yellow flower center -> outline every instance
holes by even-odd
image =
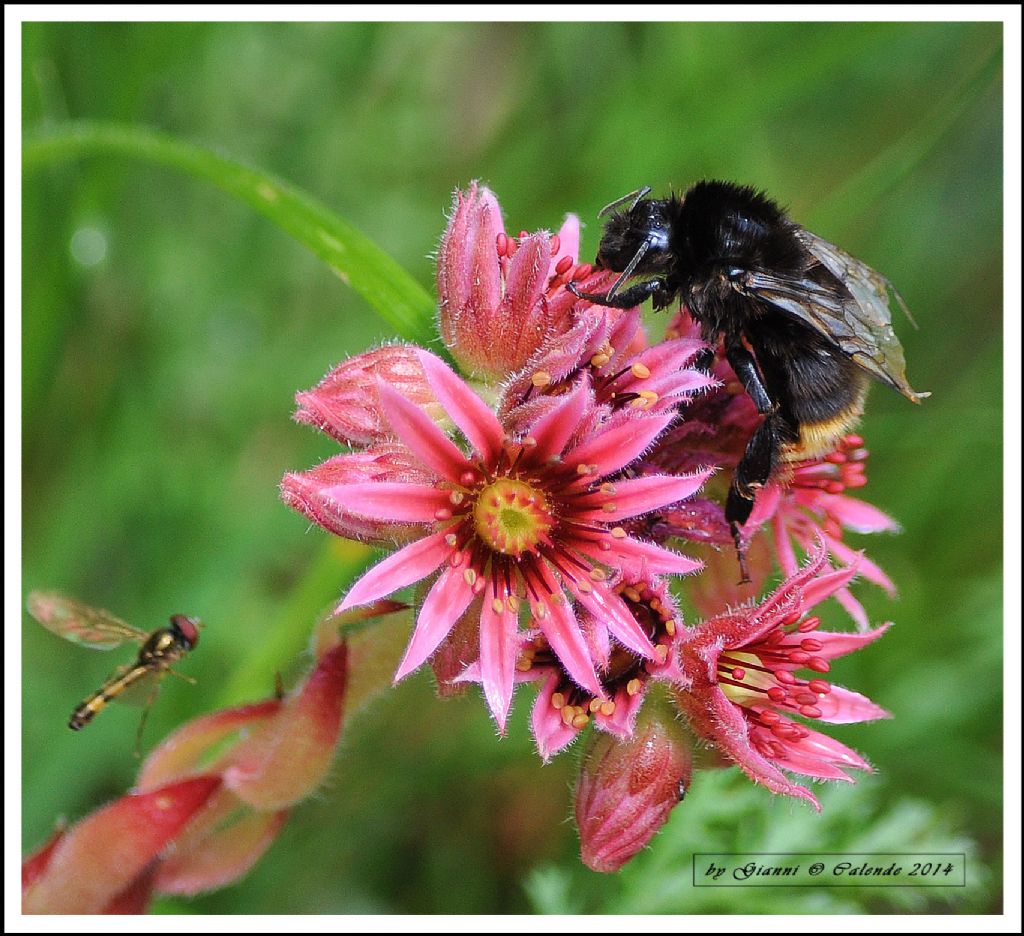
[[[487,545],[498,552],[514,556],[530,551],[535,551],[538,544],[546,541],[555,521],[544,494],[523,481],[503,478],[485,487],[478,495],[473,512],[474,525],[478,534]]]

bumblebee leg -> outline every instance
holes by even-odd
[[[725,347],[726,357],[744,388],[755,404],[759,413],[766,415],[774,412],[777,407],[766,389],[759,369],[753,355],[743,344],[739,338],[729,336]]]
[[[639,283],[615,295],[585,293],[578,290],[573,282],[566,283],[566,287],[573,295],[602,306],[622,309],[626,309],[640,304],[653,295],[663,290],[665,286],[663,281],[656,279]]]
[[[707,372],[710,372],[715,363],[716,356],[716,352],[714,348],[708,347],[698,353],[693,360],[692,365],[695,369]]]
[[[741,569],[741,582],[749,582],[749,576],[745,561],[745,552],[741,529],[750,517],[757,493],[768,480],[775,466],[782,443],[784,426],[781,416],[773,412],[768,415],[749,441],[743,456],[737,466],[727,498],[725,516],[730,525]]]

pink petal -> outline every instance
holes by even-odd
[[[896,521],[874,506],[854,498],[843,495],[825,495],[822,502],[824,509],[847,529],[860,533],[888,532],[899,532],[900,526]]]
[[[94,914],[100,912],[134,882],[146,868],[178,835],[222,783],[218,776],[200,776],[171,784],[146,793],[125,795],[70,828],[52,852],[45,871],[24,894],[22,911],[29,914]]]
[[[833,684],[829,693],[821,696],[815,706],[823,713],[816,717],[824,722],[840,724],[868,721],[891,717],[891,714],[861,694],[840,687]]]
[[[510,706],[514,684],[516,658],[518,649],[517,632],[517,614],[508,610],[507,603],[502,603],[502,611],[496,611],[491,598],[485,592],[481,617],[480,646],[480,666],[482,687],[489,706],[498,724],[499,730],[503,735]]]
[[[647,680],[640,680],[641,689],[632,696],[623,688],[616,692],[614,696],[615,709],[611,715],[605,715],[599,711],[594,714],[595,722],[597,726],[621,738],[628,738],[633,735],[637,715],[643,703],[647,689]]]
[[[560,399],[557,405],[547,412],[530,427],[529,434],[537,443],[525,452],[524,459],[528,464],[543,464],[553,457],[561,454],[573,433],[578,427],[588,404],[592,403],[591,394],[585,381],[581,381],[574,389]]]
[[[805,609],[814,607],[846,586],[856,575],[860,558],[859,554],[853,553],[854,564],[844,566],[840,568],[818,576],[803,587],[803,604]]]
[[[592,615],[605,621],[610,632],[620,643],[637,654],[648,659],[655,659],[654,647],[646,633],[633,616],[625,602],[616,594],[600,583],[587,581],[582,583],[570,578],[566,577],[565,584],[583,607],[587,609]]]
[[[896,593],[896,587],[889,577],[874,563],[866,558],[863,553],[852,549],[834,537],[826,536],[825,539],[829,549],[836,557],[847,563],[857,563],[857,572],[864,578],[883,588],[893,597]]]
[[[781,489],[779,485],[770,481],[762,490],[757,493],[753,508],[750,516],[743,527],[744,536],[748,539],[765,523],[773,517],[778,509],[781,501]]]
[[[594,492],[578,499],[573,504],[575,518],[585,520],[614,521],[636,516],[686,499],[696,493],[712,473],[711,468],[686,475],[652,475],[614,482],[614,493]]]
[[[780,568],[784,576],[791,577],[798,571],[799,565],[788,530],[780,517],[776,516],[772,522],[773,538]]]
[[[405,586],[418,581],[435,571],[445,561],[451,550],[445,541],[446,531],[441,531],[410,544],[383,560],[363,575],[351,588],[337,609],[338,612],[381,598]]]
[[[432,390],[444,409],[478,454],[488,463],[492,463],[501,451],[505,434],[503,428],[493,412],[476,393],[436,356],[421,350],[419,358]]]
[[[382,408],[396,434],[402,442],[439,475],[457,484],[470,464],[462,453],[421,408],[409,401],[384,383],[380,383],[378,387]]]
[[[848,782],[852,780],[843,770],[852,768],[870,771],[870,765],[854,751],[837,741],[821,733],[809,729],[809,735],[798,742],[787,742],[782,745],[786,753],[777,760],[778,765],[785,769],[808,776],[824,779],[833,779]]]
[[[886,624],[874,630],[863,633],[853,633],[831,632],[817,630],[807,636],[814,638],[822,644],[821,649],[816,651],[814,655],[827,660],[832,660],[857,650],[878,639],[890,628],[891,624]]]
[[[621,469],[635,460],[646,450],[674,418],[673,413],[631,418],[610,429],[593,435],[566,455],[564,463],[573,468],[582,464],[593,466],[595,476],[603,477]]]
[[[690,717],[691,724],[696,732],[710,742],[724,755],[735,762],[750,779],[766,787],[773,792],[806,800],[820,813],[820,805],[810,790],[793,783],[771,762],[758,752],[752,744],[748,724],[742,709],[730,701],[717,686],[703,683],[690,692],[676,695],[681,705]]]
[[[474,181],[467,193],[456,192],[453,215],[442,240],[438,258],[437,281],[441,305],[442,327],[447,345],[452,343],[451,331],[459,324],[458,319],[466,306],[471,310],[494,308],[500,300],[501,280],[499,263],[495,247],[497,235],[503,231],[500,208],[495,197],[486,187],[480,189]]]
[[[606,536],[597,541],[582,536],[572,537],[567,535],[564,540],[581,552],[603,564],[613,565],[626,563],[642,567],[647,574],[688,574],[699,570],[703,567],[703,563],[654,544],[640,541],[628,536],[622,537]]]
[[[567,214],[563,223],[557,234],[559,242],[559,250],[552,255],[548,273],[549,277],[555,275],[555,267],[562,258],[568,256],[573,260],[574,265],[578,262],[580,242],[580,232],[581,228],[579,218],[573,214]]]
[[[538,570],[550,597],[542,603],[547,612],[542,616],[537,615],[537,602],[531,602],[531,607],[534,611],[534,619],[539,625],[551,648],[571,678],[580,686],[597,696],[603,697],[604,693],[594,668],[586,641],[570,605],[547,567],[538,563]]]
[[[324,489],[324,494],[354,514],[376,520],[398,522],[428,522],[436,520],[438,511],[451,509],[450,490],[435,486],[390,482],[371,482],[333,485]]]
[[[423,534],[416,525],[400,526],[394,523],[373,521],[354,515],[324,493],[329,488],[338,484],[380,482],[397,482],[436,485],[437,479],[403,444],[391,442],[378,444],[364,451],[335,456],[307,471],[286,473],[281,483],[281,499],[290,507],[330,532],[344,537],[394,546],[397,541],[409,541]]]
[[[464,567],[454,568],[448,567],[440,575],[428,594],[420,611],[417,623],[404,657],[393,679],[397,682],[416,669],[432,654],[451,631],[473,599],[473,588],[466,582]]]
[[[537,696],[531,714],[532,731],[541,757],[546,762],[555,754],[574,740],[579,730],[565,723],[558,709],[554,708],[551,702],[552,697],[559,683],[559,675],[553,672],[547,679]]]
[[[860,631],[867,631],[870,627],[870,620],[864,607],[848,588],[843,588],[835,593],[836,600],[850,616]]]

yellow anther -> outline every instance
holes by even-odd
[[[645,379],[649,377],[651,373],[649,368],[641,362],[634,362],[630,369],[633,376],[639,379]]]
[[[463,575],[465,582],[472,587],[477,581],[477,572],[472,568],[468,568],[464,571]]]
[[[626,689],[627,695],[631,696],[631,697],[636,695],[642,690],[642,682],[637,678],[632,678],[627,684]]]
[[[565,705],[565,697],[563,693],[559,692],[554,692],[551,697],[551,706],[557,710],[562,709]]]
[[[544,371],[537,371],[532,375],[531,380],[533,386],[539,389],[547,386],[551,384],[552,378],[550,374]]]

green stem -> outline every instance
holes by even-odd
[[[76,121],[26,133],[23,145],[23,172],[28,173],[66,160],[107,153],[143,159],[171,167],[208,181],[263,214],[319,257],[347,284],[357,291],[401,337],[424,346],[432,342],[435,301],[402,267],[354,227],[304,191],[276,177],[194,144],[183,142],[145,127]]]
[[[307,647],[311,629],[324,611],[339,600],[344,588],[366,565],[372,553],[370,547],[360,543],[335,538],[330,541],[294,587],[274,620],[263,632],[264,636],[252,643],[252,647],[224,683],[218,695],[217,708],[269,696],[274,688],[276,674],[293,663]]]

